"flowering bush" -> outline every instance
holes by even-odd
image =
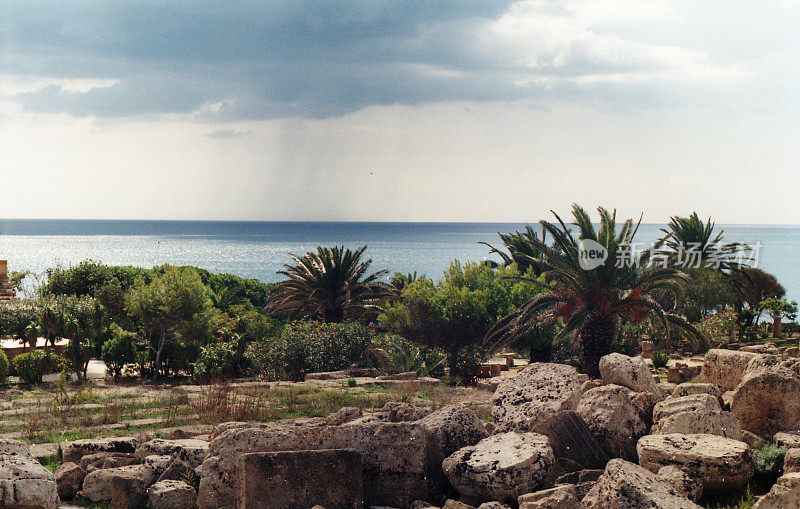
[[[708,340],[713,345],[718,345],[727,342],[730,336],[731,331],[737,326],[737,317],[735,312],[730,309],[725,311],[713,314],[706,317],[697,324],[698,329]]]
[[[376,338],[375,330],[357,322],[334,323],[306,322],[297,321],[289,324],[285,327],[280,336],[268,342],[255,342],[249,346],[246,356],[259,373],[269,378],[287,378],[293,380],[302,380],[307,372],[330,371],[345,369],[360,359],[365,352],[374,345]]]

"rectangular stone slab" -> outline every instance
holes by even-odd
[[[317,505],[330,509],[361,509],[363,505],[362,455],[354,450],[341,449],[337,450],[325,450],[252,453],[242,455],[239,462],[238,509],[305,509]]]

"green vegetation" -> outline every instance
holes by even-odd
[[[609,353],[621,320],[636,322],[648,318],[656,319],[668,330],[672,327],[690,338],[700,338],[700,333],[682,317],[666,309],[659,298],[664,292],[678,294],[689,277],[674,268],[649,268],[636,260],[637,253],[626,253],[625,246],[632,245],[638,227],[628,218],[617,231],[616,214],[599,207],[600,229],[596,231],[586,211],[577,205],[573,205],[573,221],[579,230],[577,239],[557,214],[558,224],[541,221],[542,225],[555,241],[552,247],[537,239],[529,240],[542,255],[541,260],[532,260],[542,268],[542,278],[524,277],[520,279],[544,290],[493,331],[493,336],[509,339],[528,332],[546,317],[559,316],[564,320],[564,327],[558,337],[577,339],[583,351],[582,371],[598,379],[600,375],[598,366],[600,358]],[[581,243],[588,240],[597,243],[606,250],[609,262],[590,270],[584,270],[581,265]]]
[[[310,252],[301,257],[290,254],[296,265],[285,264],[285,270],[278,272],[289,279],[276,284],[270,294],[268,307],[272,315],[316,319],[331,323],[342,322],[348,314],[352,318],[354,314],[382,309],[382,300],[395,295],[392,287],[379,279],[389,272],[383,269],[367,276],[372,259],[362,261],[361,258],[367,246],[366,245],[355,251],[339,246],[331,248],[319,246],[316,253]]]
[[[24,381],[30,383],[41,383],[44,374],[56,372],[60,370],[64,364],[64,359],[59,357],[50,351],[34,350],[17,355],[12,361],[15,373]]]
[[[496,268],[472,262],[462,264],[456,260],[445,272],[442,280],[435,282],[428,278],[421,278],[405,286],[398,301],[391,304],[379,319],[384,326],[403,337],[427,347],[440,348],[447,353],[451,376],[458,377],[468,381],[474,377],[477,365],[485,353],[484,338],[487,332],[504,316],[515,311],[536,293],[536,289],[514,280],[519,274],[515,266]]]
[[[6,381],[10,373],[10,364],[7,356],[4,351],[0,350],[0,384],[4,384]]]
[[[666,367],[670,357],[668,353],[657,351],[652,354],[651,360],[654,368],[658,369]]]

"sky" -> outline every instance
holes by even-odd
[[[800,1],[530,0],[354,1],[186,2],[5,0],[0,11],[0,218],[42,218],[388,221],[534,221],[549,215],[549,209],[565,214],[572,203],[618,209],[620,215],[657,223],[695,210],[722,223],[800,224]]]

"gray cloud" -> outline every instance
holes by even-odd
[[[13,96],[30,111],[69,113],[78,116],[113,117],[168,113],[189,114],[218,120],[257,119],[293,116],[315,118],[342,115],[370,105],[402,104],[413,105],[441,101],[466,100],[477,101],[579,96],[595,98],[597,90],[610,97],[640,98],[645,102],[656,100],[663,85],[652,86],[662,72],[682,73],[689,68],[701,75],[715,69],[700,53],[622,38],[607,30],[592,32],[569,10],[538,2],[514,5],[509,1],[466,0],[431,2],[403,0],[377,2],[300,0],[291,2],[44,2],[6,1],[0,21],[0,67],[3,73],[63,79],[117,79],[116,85],[69,93],[54,85]],[[514,18],[502,26],[503,15]],[[619,77],[634,76],[633,84]]]

